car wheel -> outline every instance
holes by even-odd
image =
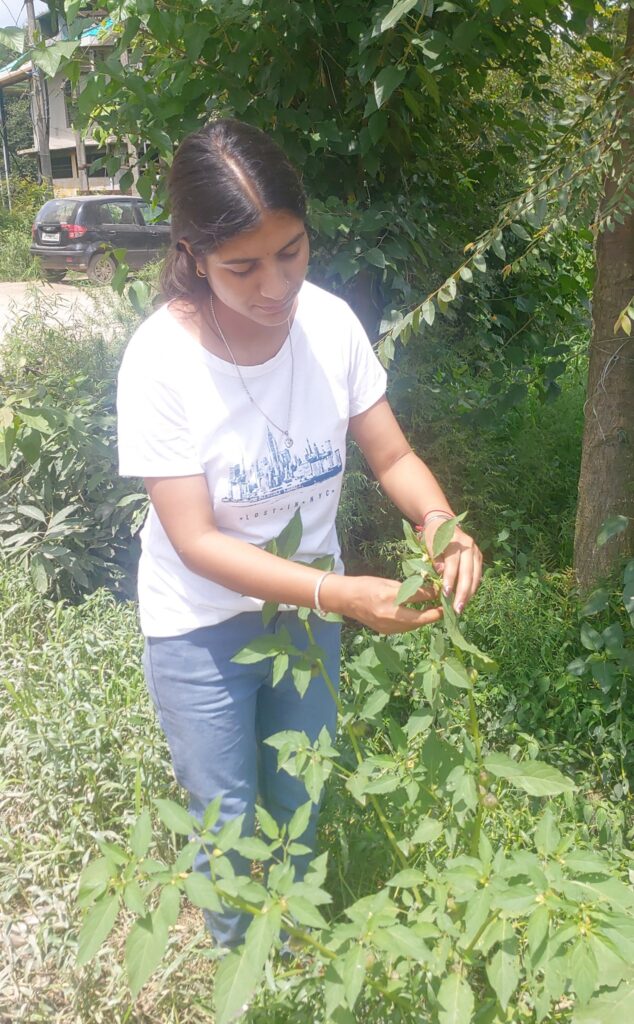
[[[51,282],[58,282],[62,281],[65,276],[66,272],[65,270],[44,270],[43,275],[44,279]]]
[[[87,268],[87,276],[92,282],[103,285],[110,284],[114,276],[116,269],[116,264],[112,256],[106,253],[97,253],[90,261]]]

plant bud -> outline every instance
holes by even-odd
[[[498,806],[498,800],[494,793],[488,792],[484,798],[483,802],[486,807],[492,808]]]

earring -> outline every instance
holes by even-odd
[[[196,275],[200,278],[205,278],[208,276],[203,272],[201,272],[199,267],[197,265],[196,268]]]

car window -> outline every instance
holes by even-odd
[[[93,208],[86,206],[85,214],[89,215],[85,218],[91,223],[98,225],[114,225],[137,224],[137,222],[132,204],[126,204],[114,202],[96,204]]]
[[[158,222],[165,224],[170,224],[170,217],[165,218],[162,216],[163,210],[161,206],[157,205],[153,206],[148,203],[143,202],[138,204],[138,208],[140,211],[145,224],[154,224]]]
[[[36,223],[51,221],[63,223],[73,223],[79,204],[71,199],[58,199],[47,202],[39,211],[36,216]]]

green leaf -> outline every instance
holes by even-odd
[[[517,953],[517,940],[513,937],[505,941],[502,946],[493,956],[486,966],[487,977],[503,1009],[506,1010],[519,982],[520,975],[519,960]]]
[[[0,44],[18,54],[22,54],[24,50],[25,38],[25,30],[15,27],[7,27],[0,30]]]
[[[536,970],[547,952],[550,922],[550,914],[548,908],[542,903],[533,912],[527,921],[526,933],[531,965]]]
[[[274,657],[281,653],[296,653],[295,649],[291,643],[289,633],[283,628],[279,633],[256,637],[236,654],[231,660],[238,664],[251,664]]]
[[[459,689],[469,690],[473,690],[473,683],[466,669],[462,663],[455,658],[447,658],[443,663],[443,671],[446,679],[449,684]]]
[[[0,467],[5,469],[8,465],[17,434],[17,430],[12,426],[0,426]]]
[[[386,264],[385,257],[379,248],[371,248],[365,252],[365,257],[368,262],[381,269],[385,268]]]
[[[292,668],[291,672],[296,690],[303,697],[310,684],[312,677],[312,673],[311,668],[301,664],[295,664]]]
[[[435,317],[435,307],[433,301],[427,300],[422,305],[421,309],[422,317],[429,326],[433,325]]]
[[[297,922],[308,927],[317,928],[322,928],[327,927],[327,923],[314,904],[307,897],[300,895],[294,895],[292,893],[287,898],[288,909]]]
[[[264,808],[260,806],[256,806],[256,817],[261,829],[266,836],[271,839],[279,839],[280,835],[280,830],[278,824],[269,812]]]
[[[197,823],[193,816],[177,803],[173,801],[165,799],[158,798],[153,801],[157,808],[160,818],[164,825],[174,833],[188,835],[194,831]]]
[[[220,901],[210,880],[207,876],[199,872],[193,872],[185,878],[184,886],[184,890],[187,896],[194,905],[198,907],[216,912],[221,912],[222,908]]]
[[[377,108],[379,108],[388,101],[395,89],[401,84],[405,77],[405,70],[394,66],[387,66],[381,70],[373,82],[374,96]]]
[[[288,825],[288,835],[290,839],[297,839],[304,835],[309,825],[313,808],[312,801],[308,801],[299,807],[295,812]]]
[[[163,888],[158,907],[153,916],[158,920],[160,919],[168,927],[175,925],[179,917],[181,896],[179,886],[175,884],[169,884]]]
[[[382,928],[375,931],[372,935],[372,943],[380,949],[395,957],[402,957],[408,960],[412,960],[421,965],[431,962],[431,954],[429,948],[420,936],[415,933],[412,929],[400,924],[394,924],[387,928]]]
[[[557,826],[555,818],[550,807],[547,807],[542,815],[535,831],[534,836],[536,847],[540,854],[548,856],[552,855],[557,848],[561,840],[561,834]]]
[[[78,40],[56,42],[52,45],[47,45],[43,42],[32,50],[32,60],[47,76],[52,77],[56,75],[63,60],[70,58],[77,48],[79,44]]]
[[[442,523],[434,535],[432,545],[432,558],[438,558],[452,541],[456,528],[460,522],[464,520],[467,514],[465,512]]]
[[[401,584],[395,599],[395,604],[403,604],[410,600],[423,585],[423,580],[421,575],[416,575],[408,578]]]
[[[289,656],[285,653],[275,655],[273,661],[273,665],[271,681],[273,687],[278,685],[284,677],[289,667]]]
[[[535,796],[551,796],[566,792],[573,792],[576,788],[574,782],[562,774],[558,769],[540,761],[524,761],[520,763],[514,761],[506,755],[501,753],[494,753],[487,756],[484,760],[484,768],[497,777],[506,779],[529,794]]]
[[[272,602],[264,602],[261,613],[264,627],[268,626],[269,624],[278,612],[279,608],[278,603]]]
[[[64,0],[64,7],[66,15],[67,23],[71,24],[77,16],[83,4],[83,0]]]
[[[140,917],[144,917],[147,913],[147,909],[145,903],[142,890],[138,882],[133,879],[126,884],[124,889],[123,896],[125,905],[131,912]]]
[[[449,599],[441,593],[441,603],[443,610],[443,625],[453,645],[459,649],[472,655],[477,665],[481,670],[491,673],[497,671],[497,665],[491,658],[466,639],[459,628],[457,617]]]
[[[439,1024],[468,1024],[472,1021],[474,1009],[474,996],[467,980],[457,973],[452,973],[443,979],[438,992],[438,1001],[439,1009],[438,1016]]]
[[[601,634],[586,622],[583,622],[581,627],[580,634],[581,643],[586,649],[597,652],[603,648],[604,642]]]
[[[392,8],[392,10],[382,19],[379,30],[381,34],[397,24],[399,20],[417,5],[418,0],[399,0]]]
[[[125,951],[125,960],[129,987],[133,998],[137,996],[142,987],[149,979],[159,965],[167,945],[168,937],[168,927],[164,920],[156,912],[136,922],[131,929],[126,940]]]
[[[602,611],[608,606],[609,600],[609,592],[604,588],[597,589],[589,596],[581,610],[581,616],[590,616]]]
[[[586,1005],[597,987],[598,977],[598,968],[597,961],[590,942],[586,939],[580,937],[575,943],[569,953],[570,976],[578,1001],[578,1005]]]
[[[424,873],[414,868],[408,868],[399,872],[386,883],[389,887],[410,888],[426,883],[426,877]]]
[[[435,77],[427,67],[421,63],[416,67],[416,72],[424,89],[436,105],[440,107],[441,99],[439,87]]]
[[[247,930],[244,948],[240,953],[232,953],[220,961],[214,980],[215,1024],[227,1024],[235,1019],[244,1004],[249,1000],[259,983],[270,950],[279,932],[281,916],[280,910],[277,906],[255,918]]]
[[[277,555],[282,558],[291,559],[298,549],[301,541],[303,531],[303,527],[300,510],[297,509],[290,521],[283,529],[279,535],[275,538],[277,547]]]
[[[415,844],[422,844],[432,842],[438,838],[442,834],[443,828],[441,822],[432,818],[425,818],[417,827],[410,839],[410,843]]]
[[[35,589],[38,594],[45,594],[49,585],[47,569],[43,559],[37,554],[30,559],[29,570]]]
[[[130,835],[130,848],[137,858],[143,858],[147,853],[150,844],[152,832],[150,814],[148,810],[144,809],[139,816],[135,823]]]
[[[83,909],[93,903],[105,890],[110,879],[117,874],[116,865],[105,856],[89,862],[84,868],[80,877],[78,896],[78,903]]]
[[[129,857],[124,849],[119,844],[113,843],[103,840],[98,840],[98,846],[105,857],[109,859],[114,863],[120,865],[126,865],[129,861]]]
[[[119,904],[118,894],[110,894],[98,900],[87,915],[80,931],[78,942],[77,962],[78,966],[85,966],[93,957],[107,938],[113,927],[118,914]]]
[[[597,545],[602,546],[614,537],[625,531],[629,524],[629,518],[623,515],[613,515],[605,520],[602,525],[597,536]]]
[[[523,227],[523,226],[517,223],[511,223],[510,226],[512,232],[519,238],[525,241],[530,241],[531,237],[527,231]]]
[[[573,1013],[573,1024],[622,1024],[634,1020],[634,981],[628,980],[612,991],[601,993],[591,1000],[585,1008],[576,1007]]]
[[[363,986],[366,970],[367,951],[361,943],[354,943],[345,956],[342,964],[338,963],[338,970],[341,975],[344,986],[345,997],[349,1007],[353,1009]]]
[[[257,837],[251,837],[247,836],[241,838],[236,841],[235,848],[241,855],[252,860],[265,861],[269,859],[273,856],[271,850],[263,840]]]

